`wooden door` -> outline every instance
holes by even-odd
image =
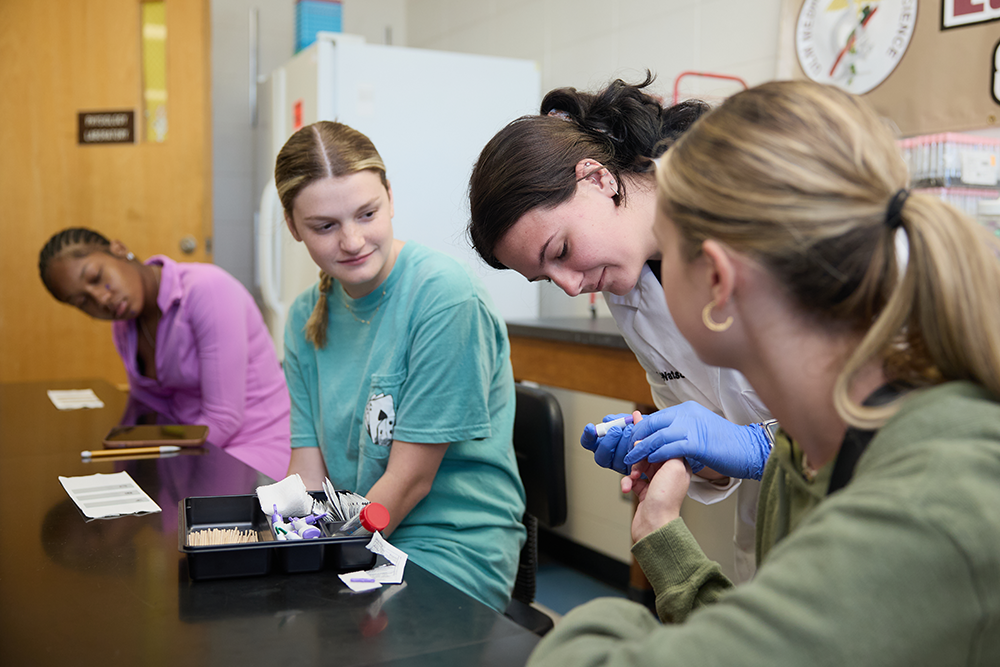
[[[210,33],[208,0],[166,0],[166,97],[168,132],[164,142],[147,141],[141,128],[143,111],[140,16],[141,0],[0,0],[0,382],[98,377],[117,383],[125,382],[125,373],[111,341],[110,327],[54,300],[43,287],[37,269],[38,253],[51,235],[69,226],[91,227],[111,239],[120,238],[139,258],[161,253],[179,260],[210,261],[204,245],[211,236]],[[78,112],[135,110],[136,144],[78,145]],[[182,254],[179,244],[186,235],[194,238],[198,248],[191,254]]]

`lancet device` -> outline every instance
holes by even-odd
[[[627,424],[631,424],[634,419],[630,416],[626,416],[607,422],[595,424],[597,437],[602,437],[606,435],[609,429],[613,426],[617,426],[623,428]]]

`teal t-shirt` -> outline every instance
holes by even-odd
[[[330,479],[336,487],[366,494],[386,469],[393,440],[416,443],[450,443],[428,495],[416,505],[389,538],[416,563],[494,608],[502,611],[508,603],[525,534],[521,521],[525,499],[512,444],[515,395],[506,330],[481,282],[453,258],[410,241],[404,245],[388,278],[368,296],[352,300],[335,281],[328,298],[327,346],[318,350],[304,338],[305,325],[319,297],[318,284],[297,297],[290,310],[285,336],[285,372],[291,400],[291,447],[320,447]]]

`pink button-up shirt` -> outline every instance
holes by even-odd
[[[178,423],[209,425],[208,441],[277,481],[286,476],[290,456],[289,399],[284,376],[262,317],[250,293],[236,279],[214,264],[178,263],[164,256],[153,256],[145,263],[162,265],[157,303],[162,313],[157,329],[155,358],[157,381],[141,375],[137,365],[138,323],[136,319],[113,322],[114,342],[127,370],[131,396]]]

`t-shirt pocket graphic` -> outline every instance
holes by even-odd
[[[362,448],[366,456],[374,458],[387,458],[393,440],[396,417],[396,402],[407,375],[405,370],[400,372],[375,374],[371,376],[367,402],[365,406],[363,419],[364,431],[367,437],[362,436]]]
[[[357,488],[359,493],[365,493],[384,475],[392,447],[396,417],[397,399],[407,375],[405,371],[396,373],[371,375],[369,388],[363,414],[363,421],[358,443],[360,452]]]
[[[379,446],[388,448],[391,444],[395,421],[395,409],[392,395],[387,395],[383,393],[378,393],[370,397],[365,407],[364,420],[365,428],[372,443]]]

